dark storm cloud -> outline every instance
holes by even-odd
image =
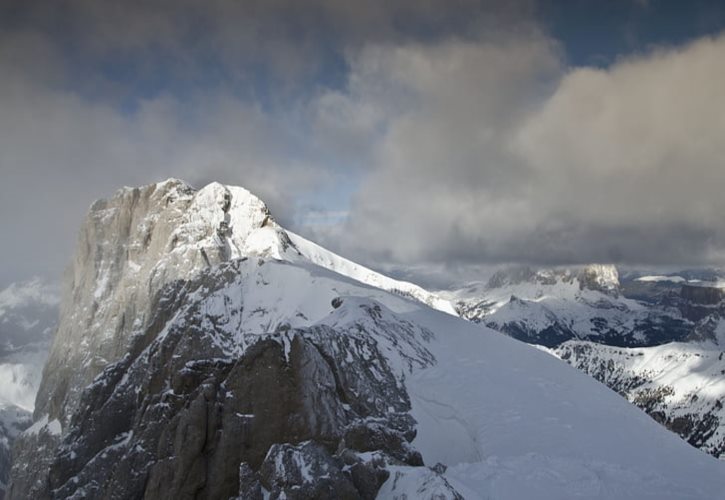
[[[289,91],[299,90],[306,83],[334,83],[335,79],[344,79],[345,51],[375,41],[434,40],[452,36],[478,36],[483,33],[531,24],[534,9],[532,1],[520,0],[510,2],[478,0],[401,0],[397,1],[311,0],[302,2],[293,0],[128,0],[121,2],[90,0],[60,0],[52,2],[31,0],[10,0],[0,12],[6,28],[40,32],[64,51],[70,65],[90,78],[96,87],[101,77],[107,77],[109,86],[126,84],[140,93],[169,89],[173,91],[175,85],[217,85],[229,81],[260,98],[277,99],[283,88],[275,88],[272,96],[261,95],[271,83],[287,83]]]

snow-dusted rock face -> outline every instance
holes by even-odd
[[[160,289],[179,280],[193,278],[222,263],[249,257],[290,261],[303,265],[318,264],[360,280],[455,313],[448,303],[414,285],[390,279],[340,257],[296,235],[293,243],[288,233],[275,222],[264,203],[245,189],[213,183],[198,191],[181,181],[172,179],[164,182],[137,188],[123,188],[112,198],[94,203],[80,232],[77,251],[65,285],[59,325],[37,399],[35,421],[57,422],[65,429],[78,405],[82,391],[105,367],[125,356],[137,337],[154,328],[153,321],[159,321],[154,300]],[[258,308],[250,308],[245,314],[251,322],[260,321],[253,327],[271,333],[280,324],[305,323],[305,314],[293,315],[283,308],[276,317],[259,313],[270,305],[263,301]],[[38,432],[27,438],[24,448],[54,450],[58,437],[56,433]],[[298,287],[298,293],[304,296],[304,288]],[[292,285],[279,281],[278,286]],[[37,471],[27,470],[29,477]]]
[[[620,286],[618,270],[614,265],[593,264],[585,267],[578,273],[578,279],[580,287],[598,291],[616,296],[618,295]]]
[[[324,251],[288,236],[245,191],[212,184],[198,192],[177,181],[121,192],[112,200],[95,204],[81,234],[78,253],[64,299],[61,323],[38,398],[34,424],[19,436],[8,495],[11,499],[84,498],[473,498],[521,499],[614,498],[702,499],[717,497],[725,488],[725,464],[690,447],[607,388],[539,350],[429,306],[407,284],[399,283],[390,291],[361,283],[360,278],[387,287],[390,283],[345,260],[317,254]],[[234,207],[247,212],[247,218],[230,214]]]
[[[725,352],[704,344],[692,343],[676,343],[646,348],[620,348],[579,341],[569,341],[551,351],[558,357],[602,382],[645,411],[651,416],[694,446],[717,457],[725,456]]]
[[[82,389],[108,364],[117,360],[127,352],[133,334],[141,331],[150,319],[153,294],[170,282],[193,276],[202,270],[243,254],[278,258],[286,252],[293,252],[285,233],[271,218],[264,204],[245,189],[212,184],[197,192],[181,181],[171,180],[135,189],[125,188],[109,200],[100,200],[93,205],[81,230],[76,254],[64,294],[59,326],[37,401],[36,416],[47,414],[65,424],[76,405]]]

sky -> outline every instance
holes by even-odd
[[[83,216],[94,199],[111,196],[116,189],[177,177],[200,187],[213,180],[244,186],[264,199],[281,224],[363,264],[430,282],[433,273],[470,279],[481,268],[513,263],[546,266],[606,262],[628,265],[683,267],[722,265],[725,257],[725,3],[716,1],[614,0],[607,1],[383,0],[172,0],[2,0],[0,8],[0,285],[35,275],[59,276],[70,259]]]

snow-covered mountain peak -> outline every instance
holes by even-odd
[[[157,293],[170,283],[193,279],[207,270],[224,263],[245,258],[282,261],[322,267],[365,284],[391,291],[407,299],[422,302],[455,315],[453,307],[446,301],[412,284],[391,279],[341,257],[282,228],[274,219],[264,202],[246,189],[214,182],[197,191],[179,179],[170,180],[137,188],[122,188],[112,198],[94,202],[81,229],[66,300],[61,310],[60,326],[48,365],[58,376],[46,379],[39,392],[39,411],[63,420],[77,401],[81,390],[102,368],[125,354],[133,337],[152,320]],[[74,369],[78,365],[88,367],[84,370]]]
[[[207,249],[218,254],[222,260],[245,257],[258,256],[281,260],[297,255],[286,233],[274,220],[264,202],[244,188],[224,185],[214,182],[196,192],[181,224],[172,235],[172,246],[176,249],[187,244],[197,249]]]

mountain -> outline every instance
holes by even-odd
[[[41,378],[42,368],[47,357],[51,334],[57,321],[59,294],[57,287],[38,278],[24,282],[14,283],[0,292],[0,499],[3,498],[10,471],[12,445],[19,432],[29,426],[32,422],[31,415],[35,397]]]
[[[588,340],[609,345],[626,346],[647,346],[685,339],[692,332],[693,324],[675,305],[661,304],[647,304],[624,295],[620,286],[617,269],[613,266],[593,265],[577,269],[533,270],[527,267],[502,270],[493,275],[487,283],[473,283],[460,290],[445,294],[454,304],[462,317],[488,326],[525,342],[552,347],[572,339]]]
[[[412,285],[388,280],[285,231],[275,222],[262,202],[244,189],[212,184],[198,191],[177,180],[121,191],[111,199],[94,203],[83,226],[62,302],[60,322],[36,402],[33,425],[18,437],[9,498],[486,498],[509,499],[538,498],[715,498],[725,489],[725,464],[692,448],[604,386],[542,351],[452,315],[443,302]]]
[[[631,272],[621,281],[615,266],[589,266],[579,269],[533,270],[529,268],[515,268],[498,271],[488,282],[475,284],[447,294],[455,303],[461,316],[488,326],[525,342],[548,347],[551,353],[602,382],[647,412],[655,419],[693,445],[717,457],[724,454],[725,418],[725,366],[722,361],[725,348],[725,295],[716,270],[687,271],[669,275],[655,275]]]

